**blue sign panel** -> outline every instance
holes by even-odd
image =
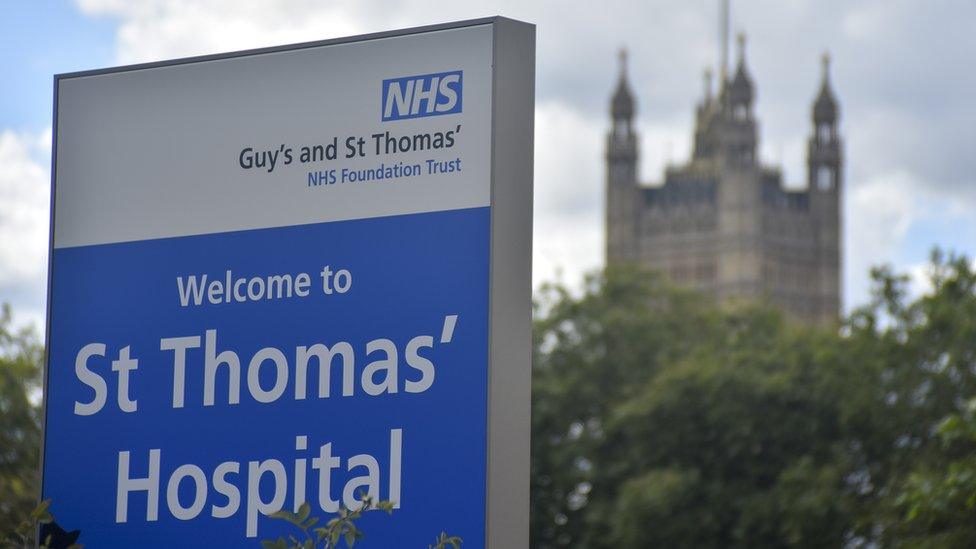
[[[407,532],[418,532],[414,547],[445,529],[469,539],[483,538],[486,438],[487,296],[489,208],[463,210],[55,250],[44,496],[56,502],[58,521],[67,528],[81,528],[86,546],[97,547],[173,547],[174,539],[193,540],[193,546],[226,546],[228,540],[275,537],[288,530],[262,514],[309,500],[328,513],[342,504],[356,508],[358,490],[398,504],[392,516],[369,513],[363,525],[373,547],[398,547]],[[453,250],[451,262],[441,261],[444,250]]]

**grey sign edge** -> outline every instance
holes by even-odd
[[[490,24],[493,32],[492,111],[490,274],[489,299],[488,443],[486,522],[486,548],[528,548],[531,396],[531,298],[535,80],[535,25],[499,16],[468,20],[308,42],[58,74],[53,75],[51,168],[45,328],[42,388],[38,500],[43,496],[50,350],[57,157],[59,84],[61,80],[171,66],[425,33]]]
[[[493,25],[492,139],[489,364],[487,548],[528,548],[529,534],[529,499],[531,392],[531,302],[535,71],[535,25],[499,17]]]

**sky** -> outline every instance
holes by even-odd
[[[45,308],[51,148],[52,75],[56,73],[314,40],[493,15],[522,19],[537,24],[537,90],[533,285],[558,280],[578,288],[583,275],[603,264],[603,157],[609,98],[618,76],[617,51],[625,46],[629,51],[631,83],[637,98],[641,180],[659,182],[665,165],[684,161],[690,154],[693,106],[702,94],[702,70],[717,63],[719,0],[582,2],[509,0],[476,2],[413,0],[7,0],[0,18],[0,171],[0,301],[12,304],[16,323],[42,327]],[[906,1],[902,0],[732,0],[732,30],[747,34],[747,64],[756,84],[762,162],[782,166],[788,186],[804,184],[805,142],[811,130],[810,109],[821,79],[820,56],[824,50],[832,54],[831,81],[841,105],[841,130],[845,143],[843,300],[847,311],[869,299],[869,267],[886,263],[912,276],[914,292],[925,292],[925,267],[932,246],[970,255],[976,253],[976,114],[976,73],[970,68],[976,47],[976,4],[965,0]]]

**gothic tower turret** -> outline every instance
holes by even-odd
[[[755,87],[746,65],[745,46],[746,40],[744,32],[738,35],[738,61],[735,73],[731,81],[728,85],[725,109],[725,117],[728,122],[728,136],[724,148],[729,159],[735,163],[750,165],[755,162],[757,138],[756,124],[753,114],[753,104],[755,96]]]
[[[693,157],[697,159],[713,158],[721,155],[730,165],[749,166],[756,164],[757,126],[753,108],[756,94],[752,77],[747,68],[745,50],[745,34],[740,34],[738,38],[738,57],[737,66],[731,79],[725,78],[719,82],[718,99],[711,98],[710,72],[706,72],[705,87],[705,97],[696,110],[696,120]],[[721,69],[721,73],[726,75],[727,70]]]
[[[612,126],[607,138],[606,235],[607,256],[610,261],[633,261],[636,252],[638,199],[639,195],[637,179],[637,138],[633,123],[635,111],[635,101],[627,78],[626,51],[620,51],[620,74],[617,86],[611,100],[611,109]]]
[[[842,168],[842,142],[838,131],[839,107],[830,85],[829,70],[829,56],[825,53],[822,60],[823,70],[821,86],[812,108],[813,133],[808,141],[808,184],[812,213],[816,222],[820,265],[819,287],[821,299],[819,314],[825,318],[835,318],[839,315],[840,303],[841,226]]]
[[[836,191],[840,185],[841,151],[841,142],[838,132],[839,109],[830,85],[829,74],[829,56],[825,53],[822,60],[823,70],[821,87],[812,109],[813,132],[808,145],[808,163],[810,188],[820,191]]]

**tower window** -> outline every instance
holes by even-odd
[[[828,190],[834,187],[833,172],[829,167],[824,166],[819,168],[817,171],[816,183],[819,190]]]
[[[828,143],[831,139],[831,129],[829,124],[823,123],[818,126],[818,141],[821,143]]]
[[[631,133],[631,127],[629,121],[615,121],[613,129],[613,132],[618,139],[623,139],[629,137]]]

